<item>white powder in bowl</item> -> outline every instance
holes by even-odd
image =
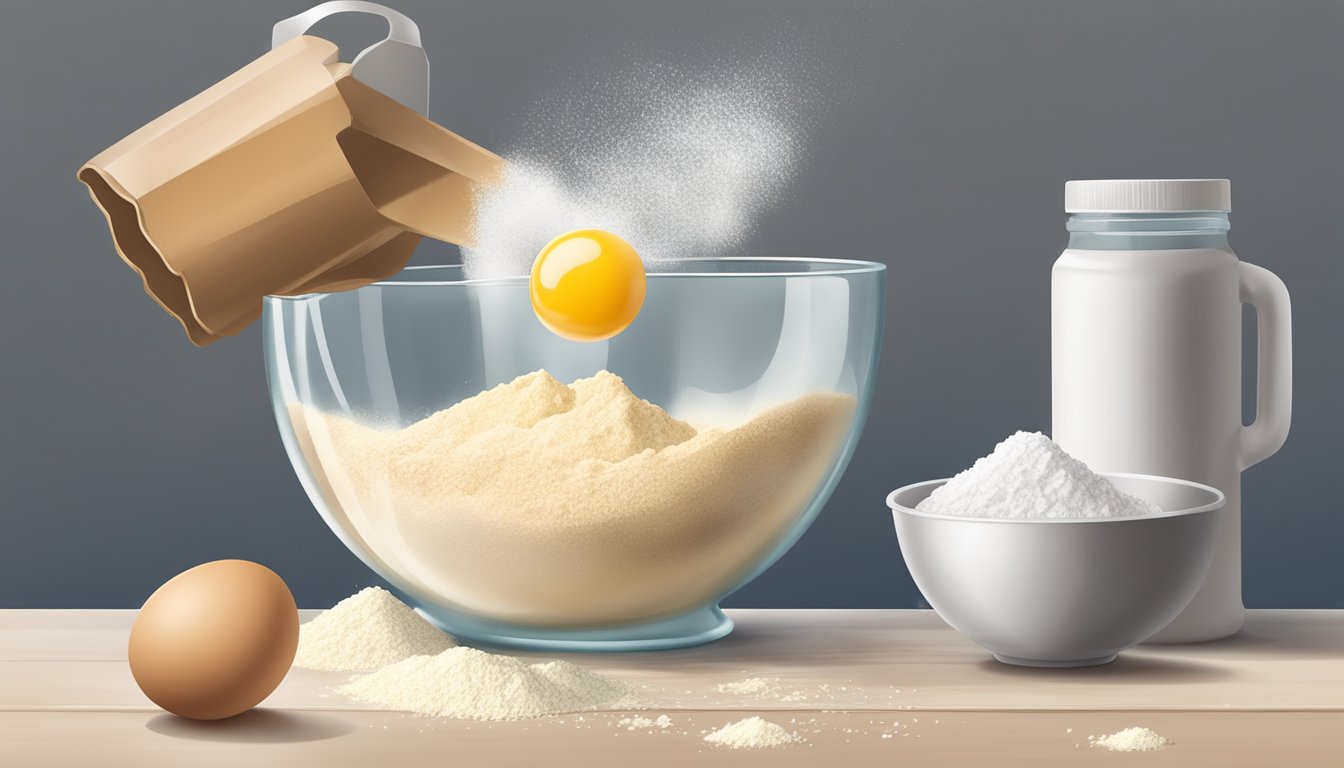
[[[735,749],[754,749],[782,747],[797,743],[801,740],[797,734],[790,732],[780,725],[763,719],[757,715],[749,718],[726,725],[706,735],[703,741],[717,746]]]
[[[427,622],[389,592],[379,587],[369,587],[350,597],[300,627],[300,638],[293,665],[304,668],[333,671],[356,671],[377,669],[413,656],[435,654],[455,645],[453,638]]]
[[[917,510],[931,514],[965,517],[1032,519],[1107,518],[1162,512],[1156,504],[1121,492],[1105,478],[1092,471],[1082,462],[1069,455],[1047,436],[1039,433],[1018,432],[999,444],[990,455],[977,460],[973,466],[957,475],[917,505]]]
[[[1101,747],[1110,751],[1123,752],[1153,751],[1162,749],[1172,743],[1159,734],[1147,728],[1141,727],[1130,727],[1115,733],[1098,737],[1094,736],[1087,737],[1091,747]]]
[[[454,647],[433,656],[415,656],[356,679],[336,691],[362,702],[425,715],[480,720],[514,720],[611,706],[625,708],[639,706],[632,689],[624,683],[599,676],[568,662],[554,661],[529,665],[514,657],[492,654],[466,647]]]

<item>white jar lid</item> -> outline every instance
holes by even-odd
[[[1065,210],[1069,213],[1145,213],[1231,211],[1230,181],[1226,179],[1130,179],[1126,180],[1067,180],[1065,187]]]

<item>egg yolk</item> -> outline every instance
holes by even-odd
[[[542,249],[533,264],[530,281],[530,292],[533,309],[539,319],[549,330],[567,339],[591,342],[610,338],[620,333],[634,320],[642,305],[646,291],[646,277],[642,261],[632,246],[617,235],[601,230],[587,229],[569,232],[554,239]]]

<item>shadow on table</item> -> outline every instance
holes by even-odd
[[[795,668],[813,672],[834,668],[849,670],[858,665],[888,663],[903,653],[917,654],[923,659],[937,662],[961,663],[974,653],[974,658],[988,657],[987,653],[953,631],[932,611],[903,612],[898,617],[890,611],[857,609],[846,611],[819,611],[813,621],[830,622],[823,631],[799,623],[797,616],[784,612],[766,616],[752,616],[749,621],[739,621],[731,634],[713,643],[683,649],[636,654],[651,665],[665,665],[694,673],[741,672],[745,662],[761,666],[771,666],[781,671]]]
[[[753,617],[750,621],[738,623],[732,633],[712,643],[683,649],[627,654],[639,658],[642,667],[651,668],[667,667],[682,673],[709,675],[720,674],[740,675],[745,664],[776,669],[778,674],[793,669],[819,674],[833,668],[848,670],[866,663],[887,663],[895,654],[906,650],[943,660],[964,659],[967,651],[980,651],[972,643],[952,633],[932,611],[923,611],[913,624],[908,614],[897,619],[881,611],[824,612],[826,616],[817,620],[834,622],[835,614],[840,614],[838,626],[829,626],[822,643],[818,632],[799,625],[796,618],[782,615]],[[566,657],[580,664],[585,663],[580,655],[574,654]]]
[[[1228,667],[1184,660],[1126,655],[1122,653],[1115,661],[1098,666],[1066,668],[1041,668],[1010,665],[987,658],[978,664],[980,669],[992,675],[1038,680],[1065,680],[1073,682],[1090,680],[1150,684],[1184,684],[1227,679],[1236,675],[1236,670]]]
[[[212,721],[197,721],[165,713],[151,718],[146,725],[149,730],[162,735],[188,740],[235,743],[274,744],[309,742],[336,738],[354,732],[358,726],[335,715],[270,709],[254,709],[231,718]]]
[[[1226,656],[1241,658],[1282,658],[1289,657],[1334,659],[1344,657],[1344,612],[1311,611],[1307,612],[1275,612],[1251,614],[1241,632],[1225,639],[1189,645],[1150,643],[1142,646],[1145,650],[1157,652],[1176,652],[1195,653],[1211,658]]]

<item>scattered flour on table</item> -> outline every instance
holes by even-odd
[[[1122,492],[1102,476],[1093,472],[1082,462],[1072,457],[1046,435],[1019,431],[997,445],[991,454],[976,461],[973,466],[957,475],[916,506],[920,512],[948,516],[1028,519],[1107,518],[1162,512],[1157,505]]]
[[[353,680],[336,691],[359,701],[429,716],[484,720],[513,720],[606,707],[638,707],[633,688],[622,682],[599,676],[569,662],[554,661],[529,665],[514,657],[492,654],[466,647],[454,647],[433,656],[415,656]]]
[[[740,695],[765,695],[775,693],[780,687],[781,681],[777,678],[752,677],[741,681],[720,684],[716,687],[719,692]]]
[[[389,592],[379,587],[369,587],[343,600],[331,609],[300,626],[300,635],[294,665],[303,668],[332,671],[355,671],[374,670],[413,656],[436,654],[455,645],[453,638],[427,622]]]
[[[1121,752],[1132,752],[1161,750],[1172,743],[1159,734],[1147,728],[1141,727],[1131,727],[1112,734],[1100,736],[1088,736],[1089,746],[1105,748],[1110,751]]]
[[[667,714],[660,714],[655,718],[651,718],[641,715],[623,718],[617,721],[617,727],[624,727],[627,731],[646,730],[665,730],[672,727],[673,722]]]
[[[781,679],[776,677],[752,677],[746,679],[717,685],[716,690],[721,693],[767,700],[779,703],[798,703],[806,700],[830,697],[830,685],[824,685],[818,688],[811,694],[801,689],[785,685]]]
[[[802,741],[797,733],[789,731],[779,724],[767,721],[757,715],[749,718],[723,726],[705,736],[703,741],[717,746],[735,749],[750,749],[773,748],[788,746]]]

